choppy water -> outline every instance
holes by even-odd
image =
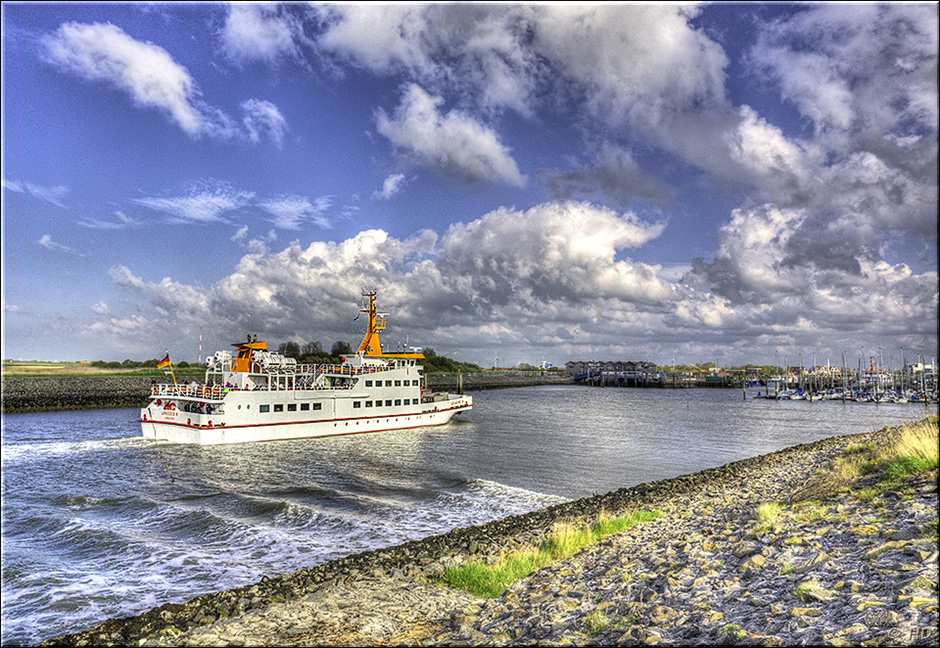
[[[560,386],[478,392],[473,412],[445,427],[356,436],[202,448],[144,441],[136,422],[137,410],[107,410],[3,416],[2,433],[2,644],[32,644],[57,635],[87,629],[109,618],[135,615],[159,605],[255,582],[265,575],[287,573],[356,552],[388,546],[586,496],[692,472],[829,436],[860,432],[922,418],[927,412],[923,405],[786,402],[744,399],[738,390],[643,390]]]

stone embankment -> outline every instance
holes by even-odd
[[[146,405],[151,387],[151,378],[144,376],[93,376],[71,377],[17,377],[2,378],[2,410],[4,414],[48,411],[142,407]]]
[[[936,645],[938,613],[937,471],[910,480],[903,492],[856,489],[806,503],[798,495],[816,475],[828,469],[849,443],[885,442],[891,430],[823,440],[666,481],[645,484],[386,549],[359,554],[291,574],[263,579],[257,584],[161,607],[134,618],[108,621],[93,630],[50,640],[49,645],[237,646],[484,645],[672,645],[738,643],[745,645]],[[483,600],[434,582],[450,567],[470,561],[490,562],[523,546],[537,546],[557,523],[589,525],[602,513],[616,515],[642,509],[663,511],[663,516],[615,535],[515,582],[498,598]],[[758,505],[780,502],[779,515],[769,524],[754,517]]]
[[[3,414],[45,411],[142,407],[146,405],[151,386],[151,377],[139,376],[26,377],[15,376],[2,378],[2,410]],[[470,392],[487,389],[569,383],[568,379],[548,376],[502,375],[469,375],[461,378],[464,391]],[[454,391],[458,390],[458,379],[454,377],[429,377],[429,385],[432,389]],[[162,381],[166,378],[161,375],[157,379]]]

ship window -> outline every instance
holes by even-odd
[[[365,401],[365,406],[368,408],[373,406],[373,405],[372,401]]]
[[[258,410],[262,413],[268,413],[270,410],[270,405],[260,405]]]
[[[365,383],[365,387],[372,387],[372,380],[366,380]]]
[[[310,408],[310,404],[308,403],[301,403],[300,406],[301,411],[308,411]]]
[[[391,387],[392,385],[392,381],[390,380],[386,380],[385,382],[385,386],[387,387]]]
[[[297,411],[297,405],[292,403],[287,406],[288,411]]]
[[[395,401],[395,405],[398,406],[402,405],[401,404],[401,399],[396,399]]]
[[[395,386],[398,387],[402,386],[401,385],[401,381],[400,380],[396,380],[395,382]]]
[[[354,401],[353,404],[353,408],[360,408],[361,406],[361,402],[359,401]]]
[[[313,410],[320,410],[322,406],[322,404],[320,403],[313,403]]]
[[[390,400],[386,400],[385,402],[385,406],[388,407],[392,406],[392,401]]]
[[[283,412],[284,407],[283,404],[275,404],[274,407],[274,412]]]

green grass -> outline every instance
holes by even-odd
[[[775,502],[770,503],[765,503],[760,505],[755,509],[754,516],[757,523],[753,530],[755,534],[761,534],[770,531],[777,531],[780,526],[781,505]]]
[[[940,459],[940,444],[938,440],[938,416],[932,415],[918,422],[902,425],[894,431],[883,445],[870,442],[848,444],[827,473],[815,477],[799,492],[795,494],[791,501],[817,500],[850,489],[861,478],[872,475],[878,491],[903,489],[903,480],[912,475],[925,473],[937,469]],[[867,483],[862,497],[870,499],[875,496],[871,485]]]
[[[733,645],[746,638],[747,634],[738,624],[729,623],[722,627],[722,641],[723,645]]]
[[[640,511],[613,518],[602,515],[594,525],[580,529],[564,524],[557,524],[538,548],[528,547],[510,553],[500,558],[495,564],[469,563],[447,570],[443,579],[447,584],[467,591],[481,598],[494,598],[500,595],[517,580],[555,561],[572,555],[582,548],[594,543],[606,536],[622,531],[637,524],[655,519],[661,515],[660,511]]]
[[[584,627],[586,632],[591,636],[595,636],[601,633],[609,626],[611,622],[602,611],[595,609],[587,614],[584,619]]]

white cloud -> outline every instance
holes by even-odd
[[[382,190],[373,193],[373,198],[387,200],[400,191],[403,186],[405,178],[404,174],[392,174],[385,179]]]
[[[374,73],[388,75],[402,72],[426,87],[441,91],[447,87],[467,101],[489,111],[511,109],[531,116],[533,97],[541,74],[538,56],[527,44],[527,16],[532,10],[522,5],[480,5],[464,4],[426,5],[371,5],[332,5],[320,7],[321,21],[328,26],[318,40],[319,47]]]
[[[246,132],[239,131],[236,124],[223,110],[209,106],[202,98],[200,90],[186,67],[176,62],[165,49],[153,43],[137,41],[114,24],[84,24],[72,22],[61,25],[57,31],[42,38],[46,60],[60,70],[92,81],[106,83],[127,95],[136,105],[160,111],[191,137],[207,136],[222,139],[245,139],[257,143],[265,133],[280,147],[287,124],[277,108],[269,102],[253,99],[242,102]]]
[[[329,5],[320,8],[328,28],[319,39],[320,47],[337,52],[371,70],[382,73],[390,72],[395,66],[400,65],[415,72],[428,71],[435,67],[427,50],[430,36],[425,15],[428,9],[419,5],[401,5],[372,3],[359,5]]]
[[[584,203],[544,203],[523,212],[505,209],[496,210],[471,223],[452,225],[440,242],[440,263],[459,275],[468,277],[476,295],[488,306],[518,300],[536,302],[565,301],[573,303],[607,298],[634,302],[657,302],[671,298],[670,284],[657,276],[657,269],[642,263],[616,260],[617,251],[641,246],[661,234],[664,225],[644,223],[631,213],[621,215],[611,210]]]
[[[234,242],[244,239],[249,229],[246,224],[238,229],[234,235],[229,239]]]
[[[758,116],[755,111],[748,106],[742,106],[739,111],[741,119],[727,144],[732,158],[748,171],[758,177],[760,182],[778,185],[786,190],[804,184],[807,176],[804,154],[797,145],[787,140],[779,129]]]
[[[226,50],[233,59],[242,63],[256,60],[273,62],[286,55],[293,56],[296,52],[292,22],[277,6],[253,3],[234,3],[229,8],[229,13],[222,34],[222,41]]]
[[[250,142],[258,143],[267,135],[278,147],[282,146],[287,127],[286,121],[278,109],[272,102],[251,99],[240,104],[244,114],[243,120]]]
[[[534,12],[534,48],[538,54],[547,58],[568,80],[580,84],[586,93],[591,116],[608,126],[618,128],[626,121],[640,126],[654,127],[674,122],[674,115],[722,109],[726,104],[724,86],[727,57],[718,45],[690,26],[689,21],[698,10],[688,5],[657,4],[645,5],[565,5],[539,5]]]
[[[68,254],[78,256],[82,256],[80,253],[67,246],[54,242],[49,234],[45,234],[36,242],[42,247],[50,251]]]
[[[172,222],[180,224],[197,223],[225,222],[224,213],[247,206],[255,195],[251,192],[237,191],[223,184],[216,184],[207,188],[196,188],[191,191],[190,195],[166,198],[150,197],[130,200],[131,202],[169,215]]]
[[[261,202],[258,205],[272,216],[271,222],[275,224],[278,229],[298,230],[305,221],[310,221],[322,228],[330,228],[330,223],[323,215],[324,211],[332,205],[332,201],[328,198],[320,198],[313,202],[306,198],[299,196],[285,196]]]
[[[3,179],[2,184],[3,188],[9,190],[19,193],[25,193],[37,198],[45,201],[62,208],[66,208],[62,200],[69,192],[68,188],[64,186],[55,186],[51,187],[38,185],[34,183]]]
[[[171,327],[182,321],[205,321],[209,313],[209,299],[203,289],[178,283],[167,277],[157,283],[147,282],[136,276],[125,266],[119,266],[109,270],[109,276],[114,284],[129,290],[148,300],[159,312],[163,318],[170,318],[165,323]]]
[[[84,218],[78,221],[79,225],[90,229],[109,230],[118,230],[132,228],[140,228],[141,224],[121,211],[117,211],[113,214],[117,220],[113,221],[91,218]]]
[[[113,24],[81,24],[73,22],[61,25],[57,31],[43,39],[46,49],[47,60],[62,70],[93,81],[103,81],[128,94],[137,105],[158,109],[166,114],[189,135],[198,135],[211,128],[197,105],[199,92],[186,68],[176,63],[167,51],[152,43],[138,42]]]
[[[890,133],[897,135],[925,135],[936,132],[938,109],[936,98],[938,23],[937,4],[892,3],[855,6],[850,12],[834,4],[813,5],[784,22],[777,23],[762,31],[752,56],[755,65],[778,82],[782,97],[796,105],[802,114],[812,119],[817,133],[833,130],[876,133],[880,137]]]
[[[468,182],[488,181],[520,186],[525,182],[507,148],[502,144],[494,131],[476,121],[469,115],[456,110],[443,114],[439,111],[444,99],[431,96],[414,83],[406,89],[401,103],[392,117],[387,116],[383,110],[376,115],[377,130],[391,141],[395,148],[417,163],[431,166],[446,174],[460,178]]]

